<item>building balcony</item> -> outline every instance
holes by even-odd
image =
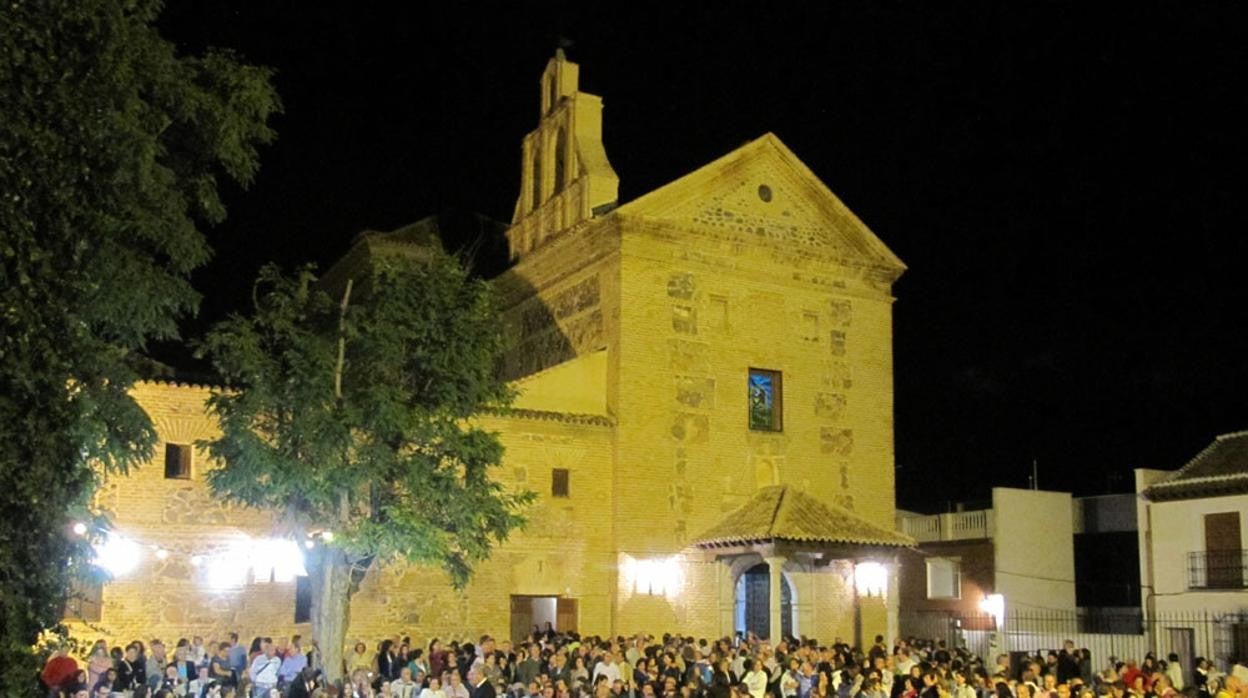
[[[993,533],[993,518],[991,510],[978,510],[923,516],[900,516],[900,529],[920,543],[946,541],[974,540],[991,538]]]
[[[1225,551],[1197,551],[1188,553],[1189,590],[1248,589],[1248,550],[1227,550]]]

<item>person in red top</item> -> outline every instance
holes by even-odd
[[[1131,688],[1136,677],[1142,675],[1142,671],[1136,664],[1134,661],[1129,660],[1126,662],[1126,666],[1121,673],[1121,677],[1125,685],[1128,689]]]
[[[59,689],[70,681],[75,679],[79,668],[76,660],[68,656],[68,651],[66,647],[58,647],[45,666],[41,674],[41,678],[44,684],[49,690],[49,695],[58,695]]]

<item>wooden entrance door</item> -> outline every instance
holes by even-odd
[[[556,601],[556,628],[560,633],[576,632],[578,623],[578,608],[577,599],[559,597]]]
[[[1204,515],[1207,581],[1209,588],[1242,588],[1244,584],[1244,564],[1239,511]]]
[[[511,616],[510,633],[513,646],[518,646],[532,630],[534,621],[533,598],[528,596],[511,596]]]

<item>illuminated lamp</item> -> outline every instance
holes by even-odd
[[[882,597],[887,594],[888,572],[885,566],[877,562],[863,562],[855,565],[854,572],[854,582],[856,591],[859,596],[871,597],[875,596]]]
[[[1003,595],[998,593],[986,595],[980,600],[978,606],[980,611],[993,617],[999,630],[1004,625],[1005,605],[1005,601]]]
[[[679,561],[675,557],[637,560],[627,556],[624,562],[625,581],[635,593],[658,596],[673,596],[679,594],[683,585],[683,576]]]
[[[135,570],[141,561],[142,547],[134,541],[111,532],[103,542],[95,546],[96,555],[95,564],[109,572],[114,577],[123,576]]]

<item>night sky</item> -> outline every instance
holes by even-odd
[[[992,485],[1025,486],[1035,459],[1041,487],[1090,494],[1128,490],[1131,467],[1178,468],[1217,434],[1248,427],[1248,206],[1245,195],[1248,17],[1231,3],[794,3],[801,12],[767,3],[621,3],[627,12],[589,1],[555,11],[551,5],[419,3],[173,0],[161,20],[162,33],[190,53],[211,45],[234,48],[250,61],[275,67],[286,113],[275,121],[280,140],[263,152],[260,178],[248,192],[228,191],[229,221],[208,231],[217,258],[193,277],[205,300],[199,317],[184,324],[189,337],[232,310],[245,310],[254,273],[262,262],[330,264],[366,228],[389,229],[437,212],[479,212],[507,222],[518,190],[520,138],[537,124],[540,72],[562,38],[572,40],[567,56],[581,65],[581,88],[604,97],[604,140],[620,181],[621,202],[630,200],[772,130],[911,267],[895,287],[896,427],[899,505],[929,511],[985,497]],[[155,355],[176,359],[177,350],[155,346]]]

